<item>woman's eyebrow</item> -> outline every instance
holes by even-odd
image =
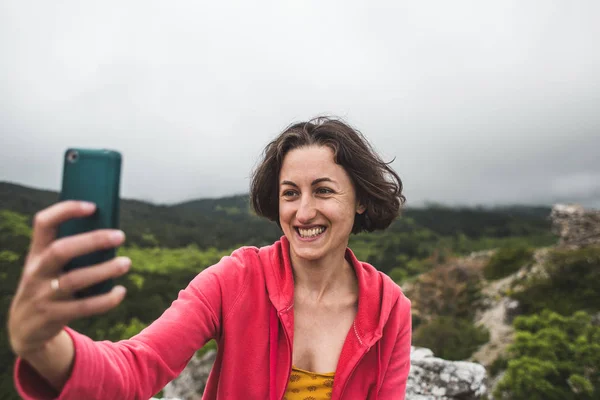
[[[330,178],[326,177],[321,177],[323,178],[318,178],[313,181],[311,185],[313,186],[319,184],[317,183],[326,182],[336,183],[336,181]]]
[[[326,177],[321,177],[323,178],[318,178],[312,181],[311,185],[313,186],[318,184],[322,182],[326,182],[337,183],[336,181],[330,178]],[[298,185],[291,181],[285,180],[281,182],[281,185],[287,185],[295,187],[298,187]]]
[[[283,185],[287,185],[295,187],[298,187],[294,182],[286,180],[285,180],[281,182],[282,187]]]

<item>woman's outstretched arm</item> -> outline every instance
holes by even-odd
[[[231,268],[242,265],[241,258],[235,254],[224,258],[216,265],[205,270],[194,279],[160,318],[133,338],[115,343],[107,341],[97,342],[66,327],[69,321],[105,312],[118,305],[125,294],[117,288],[109,293],[84,299],[74,299],[72,293],[91,284],[121,275],[127,271],[128,265],[118,258],[106,263],[61,274],[62,266],[72,258],[95,250],[117,246],[124,240],[123,233],[112,231],[97,231],[60,239],[55,238],[57,225],[69,219],[88,216],[95,210],[79,202],[61,202],[39,213],[35,218],[33,239],[18,289],[11,305],[8,324],[11,347],[18,357],[15,369],[15,382],[20,395],[26,399],[42,399],[51,398],[74,399],[117,398],[121,399],[148,398],[157,392],[183,369],[194,353],[210,339],[219,337],[224,294],[235,296],[238,289],[243,287],[243,268]],[[58,289],[53,281],[60,276]]]
[[[224,312],[222,295],[228,292],[234,297],[238,293],[231,288],[243,288],[243,274],[238,274],[240,261],[234,253],[198,275],[158,319],[133,338],[114,343],[109,341],[95,341],[67,327],[64,331],[72,339],[74,354],[71,370],[58,399],[104,399],[108,398],[129,399],[150,398],[183,370],[195,352],[212,338],[220,339],[221,316]],[[24,399],[41,399],[52,398],[56,395],[48,385],[44,386],[38,369],[19,359],[16,366],[15,375],[17,388]]]

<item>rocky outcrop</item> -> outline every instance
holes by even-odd
[[[185,368],[178,377],[166,385],[163,392],[166,397],[180,398],[184,400],[200,400],[203,392],[211,369],[216,357],[216,350],[210,350],[201,357],[193,357]]]
[[[406,400],[472,400],[479,399],[487,392],[486,379],[486,370],[482,365],[470,362],[459,361],[455,362],[445,360],[435,357],[430,349],[411,347],[411,369],[408,380],[406,394]],[[202,395],[208,376],[216,355],[216,351],[209,351],[201,358],[194,357],[180,375],[166,386],[163,391],[165,398],[188,400],[200,400]]]
[[[479,399],[487,393],[486,376],[486,370],[481,364],[463,361],[448,361],[435,357],[430,349],[412,347],[411,355],[411,369],[408,380],[406,396],[407,400],[449,400],[453,399],[470,400]]]
[[[159,398],[153,397],[149,400],[181,400],[183,399],[175,398]]]
[[[579,205],[570,205],[558,204],[553,207],[550,217],[552,224],[552,231],[560,237],[560,244],[582,246],[600,244],[600,210],[587,210]]]

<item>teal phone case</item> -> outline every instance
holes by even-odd
[[[119,198],[121,167],[122,159],[120,153],[113,150],[72,148],[65,151],[60,200],[82,200],[96,203],[96,211],[92,216],[85,218],[72,219],[60,225],[58,232],[58,237],[64,237],[100,229],[117,229],[119,225]],[[116,249],[97,251],[71,260],[64,268],[65,272],[75,269],[95,265],[107,261],[115,257]],[[107,280],[76,293],[76,297],[85,297],[105,293],[111,290],[113,286],[113,280]]]

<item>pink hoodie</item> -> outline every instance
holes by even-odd
[[[199,274],[157,320],[133,338],[114,343],[108,341],[96,342],[68,328],[75,345],[75,358],[72,373],[57,399],[149,399],[180,373],[197,350],[213,337],[218,342],[218,353],[202,399],[241,399],[282,400],[291,373],[294,314],[293,303],[294,284],[289,256],[289,243],[284,236],[277,243],[262,248],[244,247]],[[341,351],[332,390],[332,399],[404,399],[410,364],[411,323],[410,302],[391,279],[368,264],[358,261],[349,248],[345,256],[355,269],[359,289],[358,312]],[[49,387],[25,361],[18,359],[15,368],[16,388],[24,399],[53,399]]]

